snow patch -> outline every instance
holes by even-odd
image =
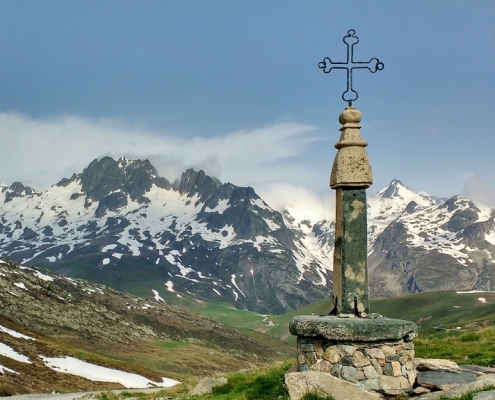
[[[236,276],[235,273],[231,275],[231,281],[232,283],[241,294],[246,298],[245,294],[243,292],[237,285],[235,280]],[[234,291],[236,299],[237,302],[237,293]]]
[[[51,282],[55,281],[54,280],[54,278],[52,277],[35,270],[34,272],[33,270],[34,275],[35,275],[40,279],[44,281]]]
[[[168,291],[170,292],[174,292],[173,287],[173,282],[169,281],[168,280],[165,284],[167,288]]]
[[[160,301],[165,302],[165,300],[159,295],[158,291],[154,290],[153,288],[152,291],[154,293],[154,297],[156,301]]]
[[[219,201],[217,206],[216,207],[212,209],[206,206],[204,211],[209,213],[214,212],[218,213],[219,214],[223,214],[224,211],[228,208],[229,208],[229,199],[224,199]]]
[[[481,297],[477,299],[479,300],[479,301],[483,303],[486,303],[486,298]]]
[[[24,290],[28,290],[25,285],[24,283],[20,282],[16,283],[14,283],[15,286],[20,288]]]
[[[104,258],[102,262],[103,265],[108,265],[110,263],[110,259],[108,258]]]
[[[5,344],[0,342],[0,355],[2,355],[12,359],[20,362],[25,363],[31,364],[31,362],[28,357],[25,356],[21,354],[16,351],[11,347]]]
[[[10,329],[1,325],[0,326],[0,331],[4,332],[14,337],[19,338],[30,340],[36,340],[36,339],[18,332]]]
[[[120,384],[127,388],[145,388],[158,386],[161,387],[172,387],[180,382],[169,378],[162,378],[162,382],[154,382],[142,376],[135,374],[108,368],[99,366],[71,357],[65,357],[53,358],[40,356],[44,363],[51,369],[62,373],[66,373],[82,377],[93,381],[104,382],[115,382]]]
[[[19,374],[18,372],[8,368],[2,365],[0,365],[0,373],[2,373],[2,374],[6,371],[17,374]]]
[[[117,244],[109,244],[111,245],[107,245],[102,248],[102,252],[106,252],[110,250],[114,250],[117,246]]]

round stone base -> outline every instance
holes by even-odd
[[[416,371],[414,365],[414,345],[412,341],[416,334],[416,326],[413,322],[380,318],[371,320],[355,318],[302,316],[294,318],[290,325],[291,333],[304,331],[304,335],[298,335],[298,354],[297,359],[299,372],[310,370],[324,372],[352,383],[365,390],[370,390],[388,394],[412,391],[416,378]],[[312,330],[307,323],[301,324],[301,318],[311,321]],[[372,329],[380,326],[379,321],[384,322],[380,328]],[[321,318],[321,324],[318,324],[318,318]],[[364,332],[371,334],[363,336]],[[332,326],[337,328],[332,331]]]

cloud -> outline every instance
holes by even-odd
[[[34,119],[17,113],[0,113],[0,182],[7,184],[18,181],[40,190],[44,189],[73,173],[80,173],[93,159],[106,155],[131,158],[148,158],[164,177],[173,181],[188,167],[200,168],[224,181],[230,181],[238,185],[252,185],[260,182],[290,178],[293,182],[303,182],[310,173],[301,158],[312,144],[323,139],[317,135],[315,126],[293,123],[280,123],[249,130],[243,130],[207,137],[196,136],[192,137],[179,134],[158,132],[139,124],[132,124],[117,120],[103,119],[91,119],[67,115],[49,119]]]
[[[326,219],[335,219],[335,192],[329,189],[327,194],[323,195],[317,194],[307,187],[301,184],[297,184],[279,181],[280,182],[266,182],[257,186],[257,192],[264,201],[277,211],[281,212],[288,209],[297,222],[308,219],[314,223]]]
[[[472,173],[464,174],[465,180],[464,186],[462,190],[461,195],[475,201],[485,205],[491,206],[495,206],[495,187],[487,182],[485,180],[482,176]]]

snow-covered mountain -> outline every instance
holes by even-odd
[[[224,184],[200,171],[190,169],[183,173],[181,180],[172,185],[147,161],[104,158],[91,163],[82,173],[63,180],[44,192],[37,192],[19,183],[0,187],[0,253],[22,263],[38,265],[72,276],[105,283],[116,288],[143,293],[160,281],[163,290],[189,292],[208,298],[230,302],[235,306],[265,312],[276,313],[295,308],[328,295],[332,270],[306,247],[301,236],[287,227],[281,214],[271,208],[249,187],[238,187],[230,183]]]
[[[289,208],[280,213],[264,202],[252,188],[223,183],[201,171],[188,170],[173,184],[159,175],[149,161],[104,158],[94,161],[81,173],[64,180],[41,193],[17,182],[10,186],[0,185],[0,254],[25,263],[38,265],[72,276],[104,283],[115,288],[150,297],[157,286],[161,294],[177,296],[187,292],[207,298],[229,302],[234,306],[267,313],[282,312],[328,296],[331,288],[334,226],[334,209],[321,217],[301,209]],[[495,210],[456,196],[448,200],[410,191],[397,179],[374,196],[368,195],[369,264],[371,293],[376,297],[442,289],[490,289],[495,283]]]

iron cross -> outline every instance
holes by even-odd
[[[352,102],[358,99],[358,93],[352,88],[353,69],[369,69],[369,71],[373,73],[384,68],[384,64],[376,58],[372,58],[367,62],[360,62],[354,61],[353,56],[354,56],[353,51],[354,45],[360,41],[356,35],[356,31],[352,29],[348,31],[347,35],[343,37],[343,41],[347,46],[347,62],[332,62],[330,58],[326,57],[318,64],[319,68],[323,70],[324,73],[328,73],[333,69],[345,69],[347,73],[347,90],[342,95],[342,99],[347,102],[349,106],[352,106]]]

